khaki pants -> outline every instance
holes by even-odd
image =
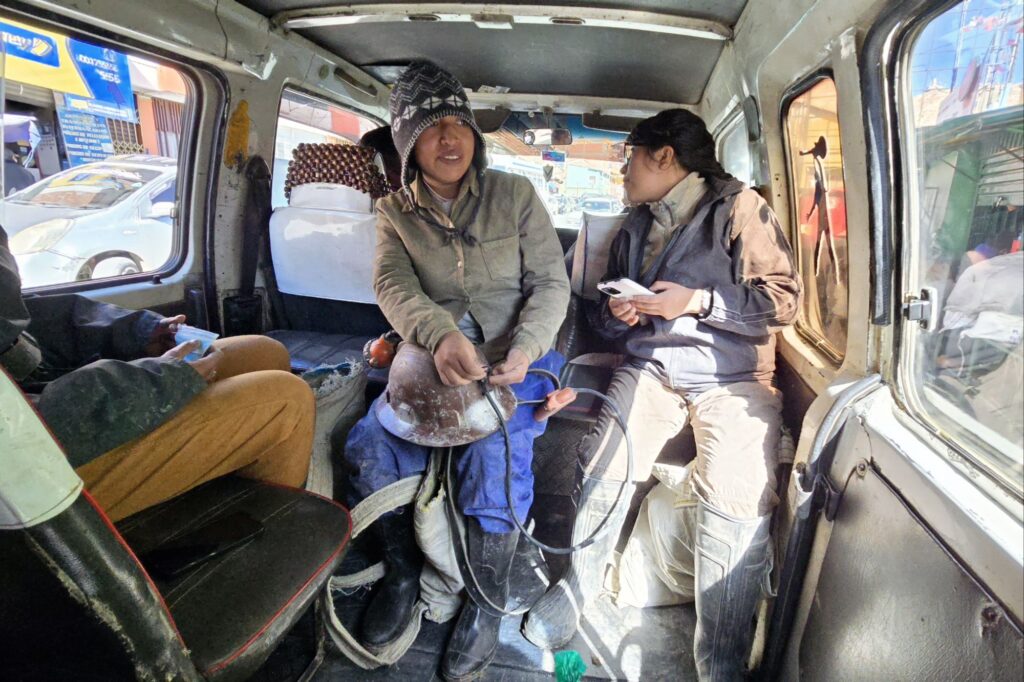
[[[664,385],[660,380],[638,369],[620,366],[615,372],[608,393],[626,419],[634,450],[634,481],[646,480],[665,445],[689,423],[693,426],[697,452],[693,478],[695,491],[707,504],[735,518],[750,519],[769,514],[777,503],[775,472],[781,425],[781,402],[779,390],[757,382],[740,382],[713,388],[690,399]],[[606,408],[580,446],[581,465],[588,476],[609,480],[625,480],[627,454],[624,438]]]
[[[116,521],[182,493],[202,483],[233,471],[248,477],[291,486],[301,486],[306,478],[312,444],[315,410],[313,393],[304,381],[290,373],[288,352],[278,341],[262,336],[241,336],[216,341],[214,345],[224,353],[215,382],[169,420],[149,434],[111,450],[76,470],[100,506]]]

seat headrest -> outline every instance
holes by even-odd
[[[342,184],[366,192],[375,199],[386,196],[390,191],[387,185],[382,169],[378,164],[378,153],[373,149],[350,144],[314,143],[301,143],[294,149],[285,181],[285,195],[290,196],[291,188],[313,183],[325,183]]]
[[[597,300],[601,297],[596,286],[607,271],[611,244],[626,218],[626,213],[615,215],[597,215],[584,213],[582,223],[573,254],[570,281],[572,292],[585,299]]]
[[[291,207],[355,212],[373,214],[373,202],[371,196],[354,188],[339,184],[329,183],[310,183],[292,187],[289,203]]]

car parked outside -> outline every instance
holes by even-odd
[[[151,271],[166,263],[172,252],[175,214],[177,161],[171,158],[139,154],[114,156],[104,161],[84,164],[44,179],[0,201],[0,222],[10,238],[10,247],[17,260],[24,288],[28,288]]]
[[[587,197],[582,200],[579,205],[581,211],[592,214],[601,215],[615,215],[621,213],[624,207],[622,202],[617,198],[609,196],[600,196],[598,197]]]

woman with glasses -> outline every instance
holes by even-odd
[[[700,117],[679,108],[663,112],[638,124],[625,141],[624,190],[632,209],[613,242],[605,280],[628,278],[652,291],[652,295],[603,299],[592,323],[600,335],[619,344],[627,359],[614,373],[609,394],[627,416],[636,459],[632,483],[646,480],[665,443],[691,423],[698,451],[692,479],[698,498],[695,550],[697,628],[694,653],[701,680],[740,679],[752,639],[751,623],[770,565],[769,518],[777,502],[775,473],[781,424],[781,397],[773,385],[775,332],[794,321],[799,309],[800,289],[792,252],[771,209],[757,193],[725,172],[716,158],[713,139]],[[529,613],[523,632],[539,647],[558,649],[574,636],[585,601],[598,593],[619,532],[612,532],[572,558],[570,570]],[[587,539],[611,508],[620,484],[626,477],[626,446],[606,409],[581,445],[579,453],[583,474],[572,542]],[[619,514],[614,530],[621,529],[624,514]]]

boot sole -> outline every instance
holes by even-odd
[[[540,649],[553,651],[564,647],[571,642],[576,633],[578,626],[569,636],[556,641],[550,639],[545,636],[539,636],[530,625],[530,619],[526,619],[521,629],[522,634],[529,642]]]
[[[370,653],[375,656],[379,656],[387,649],[400,640],[406,633],[410,626],[414,622],[415,607],[413,614],[395,637],[385,643],[379,644],[371,644],[361,641],[357,642]]]
[[[479,669],[467,675],[461,676],[451,676],[443,670],[441,672],[441,677],[448,682],[470,682],[481,678],[493,661],[496,651],[490,655]]]

